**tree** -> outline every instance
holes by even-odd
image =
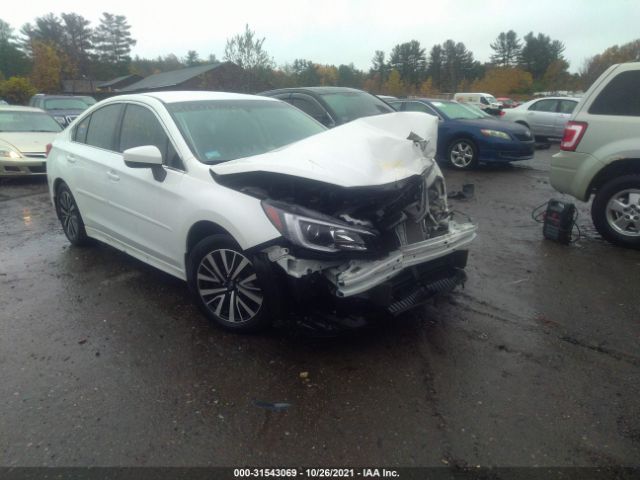
[[[90,53],[93,48],[92,38],[93,32],[89,26],[91,22],[80,15],[73,13],[62,13],[61,16],[64,27],[62,47],[68,58],[74,64],[81,75],[89,75],[89,70],[91,57]]]
[[[131,61],[130,54],[132,47],[136,45],[137,41],[132,38],[130,31],[131,27],[128,24],[125,16],[104,12],[100,19],[100,23],[95,30],[94,41],[95,49],[99,56],[101,62],[108,64],[111,68],[112,74],[125,74],[128,70],[128,66]]]
[[[421,83],[417,93],[421,96],[428,97],[439,93],[438,89],[434,86],[431,78],[430,77]]]
[[[316,64],[309,60],[301,59],[295,59],[291,67],[291,71],[292,75],[295,79],[295,84],[298,86],[311,86],[318,85],[320,81],[320,77],[316,68]]]
[[[47,93],[55,93],[60,91],[61,83],[61,76],[62,68],[60,59],[55,48],[49,44],[36,40],[32,41],[33,58],[32,83],[39,91]]]
[[[338,76],[337,81],[337,85],[347,87],[357,88],[361,88],[363,83],[364,73],[356,68],[352,63],[348,65],[340,65],[337,70]]]
[[[270,71],[275,65],[273,60],[263,47],[266,38],[257,38],[254,31],[250,29],[247,23],[244,33],[236,35],[227,40],[225,48],[224,60],[232,62],[241,67],[245,70],[245,89],[248,91],[255,91],[256,87],[261,83],[265,83]]]
[[[5,81],[0,82],[0,97],[2,97],[11,104],[16,104],[21,105],[26,104],[31,97],[37,93],[36,88],[31,84],[27,78],[14,76]]]
[[[500,94],[507,95],[515,93],[531,93],[533,81],[530,73],[518,68],[508,67],[489,68],[483,77],[473,82],[471,86],[471,90],[476,91],[489,92],[498,95]]]
[[[337,68],[333,65],[317,65],[316,69],[319,79],[319,85],[326,86],[333,86],[337,85],[338,79],[338,72]]]
[[[19,48],[12,27],[7,23],[0,19],[0,72],[6,77],[10,77],[18,75],[25,75],[29,68],[29,62],[25,55]]]
[[[608,48],[601,53],[587,59],[580,71],[580,78],[583,88],[587,89],[606,69],[615,64],[634,61],[640,61],[640,38],[626,44],[613,46]]]
[[[543,76],[550,64],[557,60],[564,60],[562,54],[565,48],[563,43],[557,40],[553,40],[548,36],[540,33],[536,36],[531,32],[524,37],[525,43],[521,51],[519,61],[520,66],[531,73],[535,80],[541,80]]]
[[[548,67],[543,76],[542,80],[546,90],[555,92],[563,90],[573,90],[573,80],[571,75],[568,71],[569,64],[565,60],[559,59],[552,62]]]
[[[388,66],[385,59],[385,55],[384,51],[376,50],[373,58],[372,59],[372,67],[370,70],[370,76],[377,76],[378,82],[378,88],[381,89],[384,82],[387,78],[388,74]]]
[[[433,86],[439,89],[442,87],[443,66],[444,60],[444,55],[442,46],[438,45],[434,45],[430,51],[429,60],[429,64],[427,72],[432,82]]]
[[[184,58],[184,62],[188,67],[200,65],[202,63],[197,52],[194,50],[189,50],[186,57]]]
[[[427,63],[425,53],[425,49],[421,48],[420,44],[416,39],[412,41],[396,45],[392,50],[389,63],[390,67],[398,71],[402,80],[405,85],[414,87],[419,85],[425,77]]]
[[[397,70],[393,69],[390,73],[387,81],[384,82],[382,91],[387,95],[398,96],[404,94],[406,89],[406,85],[402,82],[400,74]]]
[[[440,89],[449,92],[456,92],[463,80],[470,80],[474,78],[476,63],[473,58],[473,54],[468,50],[462,42],[457,43],[450,39],[444,42],[442,46],[442,53],[443,57],[442,66],[442,72]]]
[[[508,67],[515,66],[518,62],[518,61],[522,47],[521,43],[516,34],[512,29],[507,32],[501,32],[495,41],[489,45],[496,52],[491,57],[491,61],[497,65],[503,67]]]

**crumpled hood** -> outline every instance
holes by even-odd
[[[399,112],[362,118],[267,153],[210,166],[214,174],[221,175],[262,171],[296,176],[347,187],[380,185],[394,182],[421,173],[433,164],[436,149],[438,120],[432,116],[417,112]],[[412,132],[428,142],[424,150],[413,141],[406,139]]]
[[[47,144],[52,143],[58,132],[0,132],[0,145],[7,144],[22,153],[45,153]]]

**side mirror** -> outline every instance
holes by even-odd
[[[123,152],[123,158],[126,165],[132,168],[149,168],[162,165],[162,155],[160,151],[156,146],[150,145],[141,146],[128,149]]]

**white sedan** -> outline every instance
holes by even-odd
[[[52,142],[55,137],[62,129],[58,123],[42,110],[36,108],[17,106],[0,105],[0,177],[32,175],[46,175],[46,146]]]
[[[400,313],[463,281],[467,247],[476,235],[474,224],[455,224],[447,207],[444,181],[434,158],[438,120],[419,113],[398,113],[366,118],[329,130],[299,110],[279,100],[255,96],[209,92],[165,92],[112,97],[87,110],[54,141],[48,160],[48,179],[53,203],[68,240],[75,245],[86,244],[90,236],[188,282],[197,302],[207,316],[223,327],[238,331],[252,330],[313,306],[335,315],[343,309],[385,308],[389,313]]]

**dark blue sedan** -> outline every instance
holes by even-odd
[[[471,169],[479,163],[502,163],[530,159],[534,156],[534,140],[528,128],[517,124],[500,121],[478,109],[464,105],[454,101],[429,99],[408,99],[389,102],[397,111],[417,111],[436,116],[440,119],[438,134],[437,156],[438,160],[447,162],[453,169]]]

